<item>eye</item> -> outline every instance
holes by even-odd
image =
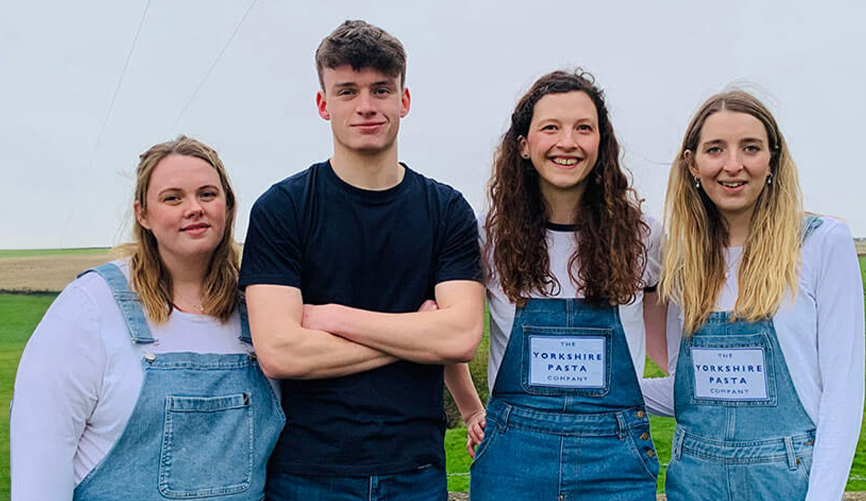
[[[179,203],[181,199],[180,196],[176,195],[167,195],[163,197],[163,202],[169,204],[175,204]]]
[[[543,126],[542,126],[540,130],[545,131],[557,131],[559,127],[554,124],[548,124]]]
[[[206,200],[210,200],[216,198],[219,194],[215,191],[211,190],[203,192],[200,196],[202,196],[200,197]]]
[[[391,94],[391,90],[389,88],[385,87],[381,87],[374,90],[373,93],[376,95],[389,95]]]
[[[337,92],[337,96],[342,96],[342,97],[354,95],[354,91],[350,89],[342,89]]]
[[[705,149],[706,154],[714,155],[719,154],[722,152],[722,148],[718,146],[711,146]]]
[[[584,133],[590,133],[594,130],[592,126],[588,124],[581,124],[577,126],[577,130]]]
[[[761,151],[761,147],[755,144],[749,144],[751,145],[746,145],[743,150],[749,153],[757,153]]]

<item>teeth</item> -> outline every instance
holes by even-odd
[[[725,182],[721,181],[720,183],[724,186],[734,188],[745,184],[745,182],[744,181],[736,182]]]
[[[557,164],[562,165],[575,165],[578,161],[577,159],[573,158],[553,158],[552,161]]]

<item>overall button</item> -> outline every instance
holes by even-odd
[[[149,352],[147,353],[146,353],[144,357],[147,362],[150,363],[154,362],[156,357],[155,354]]]
[[[646,415],[644,411],[642,410],[640,410],[636,412],[635,416],[640,419],[643,419],[645,416]]]
[[[651,458],[655,456],[655,451],[653,450],[648,450],[646,454],[647,456]]]
[[[647,432],[643,432],[640,436],[640,440],[644,440],[644,441],[648,439],[649,438],[649,434]]]

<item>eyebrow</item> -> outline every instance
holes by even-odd
[[[185,191],[181,188],[177,187],[170,187],[160,190],[157,194],[158,196],[162,195],[167,192],[177,191],[181,192]],[[207,185],[203,185],[195,189],[195,191],[200,191],[208,189],[220,189],[215,185],[209,184]]]
[[[763,143],[764,141],[758,138],[747,137],[738,141],[741,143]],[[716,139],[712,140],[704,141],[700,145],[709,145],[722,144],[726,142],[721,139]]]
[[[383,80],[377,81],[370,83],[370,87],[381,86],[391,86],[395,87],[397,86],[396,82],[392,80]],[[339,82],[333,85],[334,88],[349,88],[358,87],[357,83],[352,81],[347,82]]]

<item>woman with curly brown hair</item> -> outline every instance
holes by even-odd
[[[619,161],[619,149],[602,93],[588,73],[579,70],[573,73],[558,71],[540,77],[518,103],[496,154],[489,190],[491,207],[483,221],[490,323],[490,360],[488,370],[491,393],[484,428],[470,424],[470,450],[483,435],[473,463],[470,492],[473,500],[504,499],[539,499],[654,500],[658,465],[638,380],[644,364],[643,288],[657,284],[658,260],[647,256],[658,253],[658,234],[651,235],[650,224],[641,214],[640,203]]]

